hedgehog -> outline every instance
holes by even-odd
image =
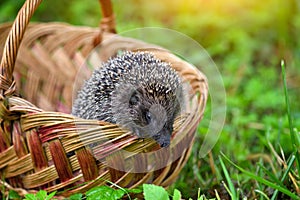
[[[102,66],[94,70],[90,78],[86,80],[73,103],[72,112],[73,115],[84,119],[92,119],[101,120],[121,125],[140,138],[152,138],[162,147],[169,147],[175,118],[180,114],[185,106],[184,89],[181,78],[177,72],[172,68],[170,63],[164,62],[155,57],[152,53],[141,51],[134,52],[130,51],[125,51],[122,53],[112,57],[102,64]]]

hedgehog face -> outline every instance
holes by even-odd
[[[131,118],[132,122],[129,128],[136,134],[141,137],[152,137],[161,147],[165,147],[169,146],[171,137],[173,130],[173,126],[174,120],[177,114],[180,107],[176,100],[176,96],[169,96],[167,95],[162,98],[154,93],[149,93],[149,88],[145,89],[140,88],[133,92],[129,99],[128,105],[130,118]],[[163,101],[159,100],[163,98]]]

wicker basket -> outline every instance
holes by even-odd
[[[107,40],[116,35],[112,9],[110,0],[101,0],[103,18],[100,24],[100,29],[87,27],[75,27],[67,24],[57,23],[38,23],[27,26],[33,13],[42,0],[27,0],[22,8],[13,24],[0,24],[1,77],[0,82],[0,115],[1,119],[0,136],[0,185],[4,185],[7,190],[15,190],[21,195],[43,189],[50,192],[58,189],[60,196],[67,196],[79,192],[84,192],[93,187],[105,184],[113,187],[112,183],[128,188],[132,188],[144,183],[152,183],[166,187],[174,181],[190,155],[195,131],[203,115],[208,93],[206,77],[193,66],[175,56],[163,49],[152,49],[153,45],[129,38],[118,36],[116,40]],[[129,49],[143,48],[154,53],[158,58],[171,63],[173,68],[191,85],[189,114],[174,121],[174,130],[170,147],[160,149],[154,141],[138,139],[116,125],[99,121],[78,119],[69,114],[72,104],[73,84],[78,71],[83,64],[85,59],[96,45],[104,45],[106,41],[110,41],[110,48],[105,48],[102,57],[107,58],[115,54],[119,48],[120,41],[127,43]],[[99,140],[99,138],[107,139],[100,146],[97,152],[97,160],[87,144]]]

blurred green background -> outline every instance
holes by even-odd
[[[267,0],[263,1],[255,0],[179,0],[168,1],[153,0],[113,0],[114,9],[117,19],[117,31],[120,32],[136,28],[151,26],[169,28],[185,34],[195,40],[205,48],[218,66],[223,78],[227,94],[227,114],[226,123],[219,140],[209,157],[200,159],[199,155],[200,143],[195,143],[192,155],[177,182],[172,186],[180,189],[185,197],[196,197],[199,188],[209,196],[213,188],[220,189],[221,181],[225,179],[219,169],[218,155],[221,150],[235,162],[252,172],[256,172],[257,166],[250,156],[261,155],[270,156],[271,161],[276,163],[268,144],[273,144],[278,152],[282,147],[287,157],[291,153],[292,149],[288,132],[288,121],[285,112],[285,105],[281,73],[280,61],[285,60],[287,71],[288,90],[290,95],[292,113],[295,127],[300,128],[300,42],[298,38],[300,31],[300,1],[294,0]],[[33,21],[58,21],[67,22],[75,25],[98,26],[101,16],[100,8],[97,0],[45,0],[34,15]],[[0,22],[12,21],[24,1],[8,0],[0,1]],[[251,183],[245,176],[229,166],[231,176],[244,193],[249,196],[256,183]],[[206,115],[200,125],[196,140],[202,140],[209,123],[210,102],[208,102]],[[264,166],[269,169],[269,163]],[[278,170],[279,176],[282,171]],[[208,158],[212,158],[213,162]]]

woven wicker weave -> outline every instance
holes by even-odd
[[[159,149],[158,145],[152,140],[141,140],[115,125],[104,122],[79,119],[69,115],[72,104],[73,84],[78,71],[93,48],[102,42],[116,35],[113,15],[110,0],[101,0],[103,18],[100,24],[100,29],[87,27],[76,27],[61,23],[39,23],[27,25],[33,13],[42,0],[27,0],[13,24],[0,24],[1,79],[0,86],[0,173],[1,179],[0,185],[4,185],[6,189],[13,189],[22,195],[42,189],[52,192],[58,189],[60,196],[67,196],[79,192],[84,192],[93,187],[113,182],[123,187],[132,188],[144,183],[152,183],[166,187],[174,181],[189,157],[194,139],[194,133],[203,115],[207,97],[207,82],[205,76],[193,66],[164,50],[154,50],[152,45],[140,41],[118,36],[116,40],[110,40],[110,48],[106,48],[101,56],[107,58],[115,54],[119,50],[118,41],[128,42],[128,49],[144,48],[154,53],[157,57],[172,64],[172,67],[191,85],[189,114],[176,120],[174,126],[174,131],[170,148]],[[100,145],[96,159],[86,144],[99,140],[99,138],[106,138],[106,142]],[[150,170],[137,173],[137,169],[143,168]]]

